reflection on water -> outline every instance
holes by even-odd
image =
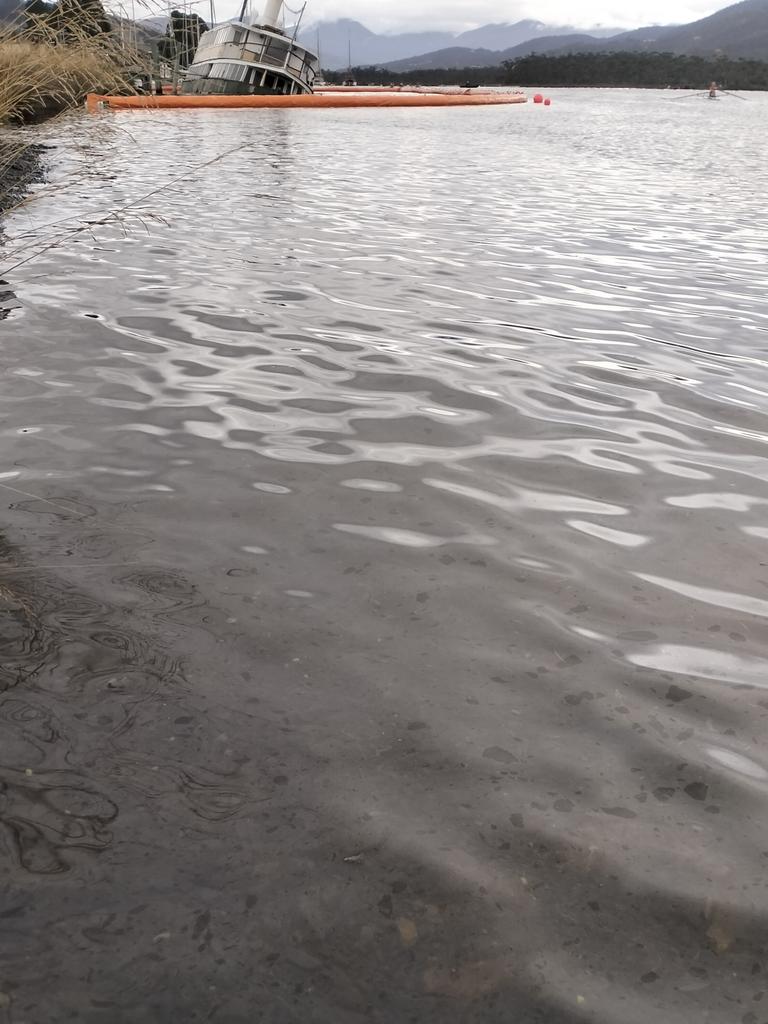
[[[4,881],[1,1000],[20,1021],[431,1022],[762,1022],[766,1015],[766,645],[768,221],[763,202],[768,173],[755,139],[768,102],[676,106],[665,93],[563,93],[550,110],[167,112],[85,118],[52,129],[51,178],[63,187],[10,219],[6,246],[41,248],[64,227],[134,203],[122,216],[55,245],[6,277],[21,303],[2,324],[4,546],[1,551],[0,845]]]

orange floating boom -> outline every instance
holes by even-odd
[[[496,90],[481,87],[463,86],[438,86],[426,87],[410,85],[351,86],[335,85],[323,85],[315,89],[315,94],[336,93],[367,93],[371,92],[382,93],[404,92],[409,93],[460,94],[498,94]]]
[[[115,96],[89,94],[86,103],[88,110],[110,109],[115,110],[125,109],[270,108],[422,107],[431,106],[474,106],[519,104],[527,102],[527,97],[520,93],[451,93],[429,92],[355,92],[351,91],[302,95],[198,95],[162,96],[149,95]]]

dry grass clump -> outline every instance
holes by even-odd
[[[23,199],[26,187],[40,177],[40,167],[33,139],[19,134],[13,126],[63,113],[80,105],[88,92],[126,92],[130,71],[143,63],[137,53],[112,34],[101,31],[100,25],[83,15],[78,21],[64,26],[49,19],[29,17],[24,23],[0,28],[0,211],[13,207]]]
[[[66,41],[61,41],[53,31],[42,23],[19,31],[11,28],[0,32],[0,123],[25,121],[69,109],[80,104],[88,92],[109,92],[125,89],[126,69],[132,61],[126,51],[115,44],[107,34],[91,35],[86,32],[68,32]]]

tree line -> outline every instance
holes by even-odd
[[[351,77],[359,84],[388,86],[407,85],[437,86],[450,85],[498,86],[504,84],[505,71],[501,66],[484,68],[469,67],[458,69],[424,69],[399,73],[377,66],[358,66],[347,70],[323,70],[323,77],[328,84],[342,84]]]
[[[73,39],[110,33],[115,28],[107,16],[101,0],[58,0],[54,3],[47,0],[28,0],[24,7],[23,33],[26,39],[53,41],[65,44]],[[165,34],[156,41],[155,48],[160,59],[170,64],[176,64],[181,68],[186,68],[191,62],[198,45],[200,37],[210,26],[197,14],[172,10],[170,14]]]
[[[503,81],[510,85],[524,86],[672,88],[702,89],[715,80],[722,87],[743,90],[768,90],[768,62],[721,57],[711,58],[660,53],[609,52],[556,55],[532,54],[517,60],[505,62]]]
[[[201,35],[209,29],[208,24],[197,14],[174,10],[170,12],[169,21],[165,34],[157,44],[158,53],[161,59],[171,64],[176,62],[180,68],[187,68],[192,61],[200,39]]]
[[[59,0],[56,4],[44,0],[30,0],[24,6],[24,35],[30,39],[54,37],[65,43],[71,38],[78,38],[84,36],[94,36],[110,32],[111,24],[107,17],[101,0]]]
[[[496,67],[471,67],[447,69],[419,69],[400,73],[377,66],[359,66],[345,71],[323,71],[328,84],[341,84],[351,76],[359,84],[394,86],[403,85],[437,86],[442,85],[467,86],[612,87],[705,89],[712,80],[729,89],[748,90],[768,90],[768,62],[720,57],[714,58],[658,53],[615,52],[556,55],[532,54]]]

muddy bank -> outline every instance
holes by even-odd
[[[0,248],[3,242],[3,230],[2,215],[18,206],[25,199],[31,186],[44,180],[44,174],[41,157],[46,147],[40,144],[29,144],[10,133],[7,137],[0,135]],[[7,282],[0,277],[0,321],[4,320],[18,304],[15,296]]]
[[[40,158],[46,147],[39,144],[29,144],[11,136],[5,138],[0,135],[0,213],[6,212],[23,200],[31,185],[42,181],[44,176]]]

